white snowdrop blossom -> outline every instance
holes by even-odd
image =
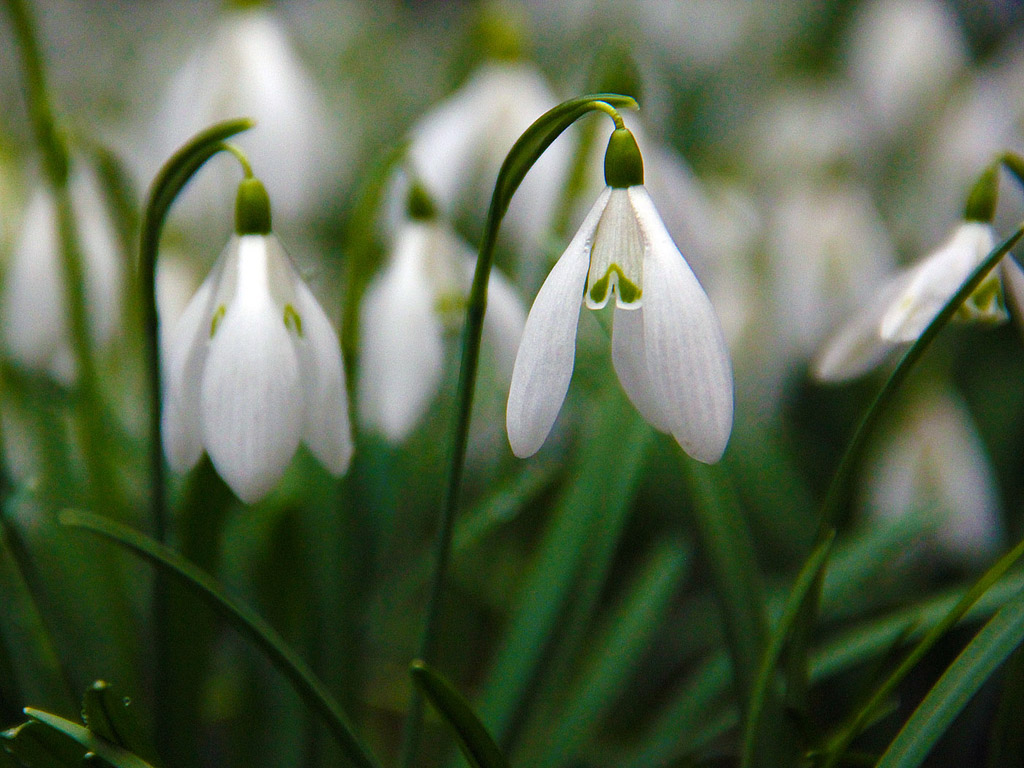
[[[298,275],[276,237],[269,230],[269,211],[265,231],[250,232],[241,227],[179,318],[164,351],[165,388],[163,427],[164,449],[172,469],[183,472],[195,465],[205,448],[219,474],[243,501],[253,504],[273,489],[302,441],[330,472],[338,476],[346,471],[353,450],[343,367],[337,335],[316,299]]]
[[[912,343],[918,338],[973,271],[995,247],[995,235],[991,224],[977,221],[964,221],[944,245],[916,265],[897,274],[876,294],[876,298],[835,335],[813,362],[813,373],[823,381],[842,381],[860,376],[880,363],[898,346]],[[953,319],[997,324],[1009,318],[1003,302],[1003,284],[1007,285],[1012,300],[1020,307],[1024,298],[1024,273],[1011,257],[1003,259],[961,307]]]
[[[919,399],[879,449],[866,468],[864,502],[868,516],[878,524],[892,525],[908,515],[924,514],[933,533],[933,540],[947,554],[978,563],[993,555],[1006,538],[1001,522],[996,480],[981,439],[964,404],[951,393],[937,392]]]
[[[329,113],[319,88],[307,71],[275,14],[262,7],[227,12],[205,42],[194,51],[171,81],[155,119],[152,142],[155,158],[166,158],[191,135],[217,121],[246,116],[254,118],[256,126],[236,141],[261,162],[262,176],[274,194],[276,213],[291,219],[321,200],[323,183],[339,165],[348,145],[341,139],[352,132],[337,133],[329,128],[336,122]],[[216,207],[230,183],[226,165],[219,179],[216,173],[197,179],[199,190],[182,198],[187,213]]]
[[[632,404],[655,429],[670,433],[690,456],[710,464],[722,457],[731,431],[733,412],[732,370],[724,335],[712,304],[671,238],[644,187],[641,158],[633,137],[625,128],[614,131],[606,160],[606,187],[540,289],[527,320],[514,369],[507,407],[507,431],[513,452],[520,457],[530,456],[542,447],[564,401],[574,364],[576,335],[581,303],[592,309],[603,309],[614,294],[616,306],[612,338],[612,361],[619,379]]]
[[[30,369],[45,372],[66,386],[77,380],[77,367],[73,346],[63,263],[61,259],[56,204],[49,189],[39,187],[29,201],[6,273],[0,314],[7,351],[16,362]],[[102,202],[103,196],[94,172],[82,163],[74,163],[69,181],[70,195],[75,216],[83,277],[88,328],[95,347],[108,346],[120,326],[123,273],[121,250],[110,218]]]
[[[359,403],[360,421],[395,443],[404,441],[423,415],[440,386],[443,369],[445,332],[462,326],[477,256],[445,225],[436,219],[409,218],[398,232],[389,263],[368,287],[361,308]],[[504,277],[492,270],[488,286],[488,301],[484,325],[485,343],[494,350],[495,362],[508,380],[527,315],[517,294]]]

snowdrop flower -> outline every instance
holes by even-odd
[[[214,122],[246,115],[256,120],[256,128],[237,141],[251,153],[260,156],[263,175],[274,194],[277,213],[290,219],[300,214],[321,198],[318,191],[331,171],[340,165],[339,152],[346,144],[328,128],[333,123],[319,89],[303,65],[275,15],[263,7],[229,11],[207,42],[195,51],[171,81],[154,123],[153,147],[155,158],[166,158],[191,135]],[[219,184],[200,181],[202,191],[182,198],[194,210],[209,209],[221,201],[227,182],[226,168]]]
[[[879,524],[892,524],[908,514],[928,514],[934,521],[934,539],[946,553],[974,562],[981,561],[995,552],[1004,539],[995,479],[983,445],[966,408],[952,393],[932,393],[918,401],[874,457],[866,469],[865,507],[869,516]]]
[[[540,289],[527,320],[514,369],[507,407],[507,429],[512,450],[518,457],[529,457],[543,445],[565,398],[574,363],[576,331],[582,302],[592,309],[602,309],[614,294],[616,306],[612,339],[612,359],[619,380],[635,408],[655,428],[671,434],[689,455],[708,464],[721,458],[731,431],[733,412],[733,389],[731,365],[722,329],[709,300],[665,228],[643,184],[643,162],[631,132],[619,126],[610,139],[605,162],[606,187]]]
[[[388,265],[371,283],[362,302],[359,395],[360,420],[393,442],[404,442],[439,389],[443,368],[445,331],[461,327],[477,257],[439,218],[425,191],[417,184],[410,185],[407,218],[399,228]],[[517,294],[501,275],[492,271],[488,287],[488,303],[484,326],[486,341],[494,349],[496,362],[508,380],[527,315]]]
[[[409,149],[410,163],[414,174],[424,185],[443,213],[451,217],[465,208],[483,217],[489,201],[494,179],[511,146],[537,117],[556,105],[557,101],[537,69],[527,62],[503,60],[490,62],[479,68],[459,90],[422,118],[412,131]],[[521,250],[536,250],[548,234],[570,159],[568,139],[563,138],[554,142],[522,181],[521,192],[512,202],[506,220],[512,238]]]
[[[874,0],[860,6],[853,21],[846,57],[851,79],[869,110],[869,114],[883,131],[890,132],[904,128],[931,107],[941,104],[948,88],[967,62],[967,45],[956,15],[945,3],[938,0]]]
[[[973,271],[996,246],[993,225],[984,221],[968,220],[960,224],[945,244],[918,264],[893,277],[871,303],[833,338],[814,362],[813,371],[817,378],[827,381],[841,381],[862,375],[882,361],[897,346],[911,343],[916,340]],[[1008,256],[982,283],[962,306],[955,318],[959,320],[998,323],[1008,318],[1004,304],[1001,276],[1005,278],[1014,298],[1024,295],[1018,291],[1024,287],[1024,274],[1014,260]]]
[[[173,469],[184,472],[197,462],[205,448],[219,474],[245,503],[255,503],[278,482],[301,440],[332,474],[341,475],[348,467],[352,449],[344,375],[337,334],[307,286],[302,281],[270,228],[269,202],[261,183],[250,177],[239,186],[235,235],[180,317],[164,352],[166,377],[163,431],[165,453]]]
[[[77,368],[73,346],[63,266],[61,260],[56,205],[50,190],[40,186],[30,199],[5,277],[1,314],[5,344],[12,358],[26,368],[46,372],[62,384],[71,385],[77,380]],[[74,162],[69,182],[71,199],[77,225],[89,331],[93,343],[97,348],[109,344],[120,325],[122,284],[121,252],[113,225],[102,203],[103,194],[93,171],[81,162]]]

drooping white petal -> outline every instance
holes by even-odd
[[[619,380],[631,402],[644,419],[656,429],[663,432],[671,432],[671,424],[660,403],[661,398],[656,392],[648,369],[645,349],[643,323],[643,308],[632,310],[616,308],[612,336],[612,362]]]
[[[308,287],[300,280],[295,281],[297,303],[296,310],[301,320],[302,335],[296,342],[305,395],[305,424],[302,439],[320,462],[335,475],[341,475],[347,470],[353,450],[344,370],[338,338],[330,322]]]
[[[733,413],[733,385],[731,364],[723,332],[710,301],[675,245],[642,185],[627,190],[647,243],[644,264],[643,306],[644,335],[647,363],[653,386],[675,438],[687,453],[699,461],[712,464],[723,454],[731,432]]]
[[[162,349],[164,390],[162,421],[164,450],[171,468],[178,472],[185,472],[197,463],[202,454],[203,448],[200,424],[200,386],[210,338],[214,289],[220,277],[224,256],[213,269],[188,303],[172,329],[160,335],[164,341]]]
[[[553,425],[566,395],[574,364],[576,333],[594,234],[612,190],[606,189],[600,196],[567,248],[543,284],[527,318],[512,376],[506,415],[506,424],[511,448],[517,457],[526,458],[540,449]]]
[[[816,357],[811,366],[812,374],[821,381],[841,382],[861,376],[879,364],[895,347],[895,343],[883,338],[880,333],[882,318],[891,305],[895,297],[902,293],[913,276],[913,270],[907,270],[891,280],[872,303],[843,326]]]
[[[302,437],[305,417],[299,362],[279,304],[272,298],[268,275],[273,265],[268,264],[266,245],[262,236],[240,238],[236,291],[211,340],[201,383],[201,418],[203,441],[217,471],[243,501],[253,503],[269,492],[284,472]]]
[[[883,316],[880,329],[883,337],[896,342],[907,342],[916,340],[969,275],[994,247],[994,235],[991,225],[978,222],[965,222],[959,226],[947,243],[915,267],[913,275],[905,289]]]
[[[359,396],[359,414],[362,422],[380,431],[391,441],[400,442],[408,436],[438,389],[442,371],[443,356],[442,327],[434,309],[435,300],[422,262],[429,233],[423,225],[404,228],[399,238],[393,262],[368,288],[363,300],[360,325],[361,330]]]

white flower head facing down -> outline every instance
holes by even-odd
[[[995,247],[995,234],[991,224],[985,221],[967,220],[960,224],[946,243],[919,263],[895,276],[878,294],[878,298],[837,333],[814,362],[813,370],[817,378],[826,381],[842,381],[860,376],[881,362],[897,346],[914,342],[924,331],[965,281]],[[992,324],[1005,321],[1008,317],[1003,298],[1003,279],[1015,301],[1019,301],[1018,293],[1024,286],[1024,275],[1011,257],[1006,257],[985,279],[959,309],[954,320]]]
[[[518,457],[529,457],[542,446],[564,401],[574,364],[576,332],[582,302],[592,309],[604,308],[614,294],[616,306],[612,338],[612,362],[626,394],[643,417],[656,429],[671,434],[685,451],[700,462],[713,463],[723,455],[731,430],[733,414],[732,368],[722,328],[709,299],[666,230],[643,184],[643,162],[631,132],[621,127],[612,134],[605,160],[606,187],[542,286],[528,316],[513,373],[507,409],[507,429],[512,450]]]
[[[40,186],[31,197],[6,272],[0,306],[0,323],[7,352],[19,364],[29,369],[45,372],[64,385],[73,385],[78,376],[66,279],[61,258],[57,205],[50,191]],[[85,163],[75,160],[69,182],[72,207],[75,214],[88,327],[92,343],[99,348],[107,347],[116,336],[121,326],[122,256],[113,224],[102,203],[103,194],[95,171]]]
[[[359,420],[394,443],[403,442],[417,425],[440,388],[444,367],[445,333],[462,327],[477,257],[439,216],[425,189],[414,181],[410,186],[405,216],[397,231],[387,266],[371,282],[362,301],[360,317]],[[492,349],[499,374],[508,382],[526,317],[520,298],[503,276],[493,269],[488,282],[488,305],[484,323],[485,343]]]
[[[246,178],[239,188],[235,233],[221,257],[181,315],[165,349],[165,399],[163,417],[164,448],[172,468],[181,472],[193,467],[205,448],[219,474],[245,503],[255,503],[276,485],[301,441],[336,476],[346,471],[353,451],[343,368],[337,335],[316,299],[298,275],[270,227],[269,203],[260,181]]]

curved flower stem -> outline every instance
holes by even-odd
[[[66,293],[70,333],[78,374],[78,388],[81,396],[84,422],[83,449],[89,475],[92,495],[97,502],[110,506],[114,483],[104,450],[104,431],[97,374],[87,312],[82,256],[68,182],[69,178],[70,155],[67,144],[54,114],[34,21],[27,3],[22,0],[6,0],[20,55],[24,76],[27,105],[35,140],[40,153],[46,181],[53,195],[57,216],[57,230],[63,282]]]
[[[435,566],[430,585],[424,626],[417,657],[427,664],[433,664],[442,594],[447,575],[455,513],[458,505],[466,454],[471,409],[474,394],[484,316],[486,308],[487,288],[499,228],[513,196],[528,171],[553,141],[576,120],[590,111],[603,111],[622,121],[615,108],[637,108],[636,101],[630,97],[613,94],[594,94],[567,101],[550,110],[535,121],[513,145],[499,171],[486,220],[473,279],[462,337],[462,350],[456,400],[456,411],[447,481],[434,548]],[[419,690],[413,690],[403,736],[401,766],[411,768],[417,754],[423,715],[423,699]]]
[[[148,192],[141,225],[138,263],[150,408],[149,440],[150,500],[150,522],[153,536],[161,545],[167,542],[167,524],[164,461],[162,443],[162,379],[159,344],[159,322],[156,299],[156,266],[161,232],[171,205],[185,185],[210,157],[227,148],[224,140],[253,126],[253,121],[246,119],[237,119],[217,124],[196,135],[173,155],[158,172]],[[169,678],[169,647],[168,587],[165,573],[157,569],[154,576],[151,610],[155,665],[154,680],[154,703],[157,708],[169,705],[173,700],[168,694]],[[157,727],[158,746],[164,746],[162,740],[170,738],[163,728]],[[158,725],[170,721],[158,711],[154,720]]]

